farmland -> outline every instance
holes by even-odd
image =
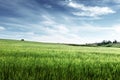
[[[119,80],[120,78],[120,48],[104,47],[94,47],[76,46],[72,46],[60,44],[45,43],[33,42],[23,41],[11,40],[7,40],[1,39],[0,42],[0,80]]]

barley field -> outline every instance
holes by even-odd
[[[0,80],[120,80],[120,48],[116,48],[108,47],[110,48],[104,47],[90,47],[76,46],[72,46],[60,44],[41,43],[35,42],[22,41],[12,40],[7,40],[1,39],[0,42]]]

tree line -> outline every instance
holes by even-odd
[[[119,42],[116,40],[112,41],[108,40],[104,40],[100,43],[97,43],[98,46],[110,44],[117,44]]]

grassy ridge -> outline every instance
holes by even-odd
[[[9,40],[0,40],[0,80],[114,80],[119,80],[120,78],[120,49],[118,48],[114,48],[96,47],[81,47],[64,45],[58,44],[40,43],[36,42],[32,42]]]

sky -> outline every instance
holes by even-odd
[[[0,0],[0,38],[3,39],[19,39],[17,40],[24,39],[30,41],[48,42],[61,43],[73,43],[80,44],[89,43],[100,42],[104,40],[112,40],[110,41],[116,40],[120,41],[120,0],[10,0]]]

